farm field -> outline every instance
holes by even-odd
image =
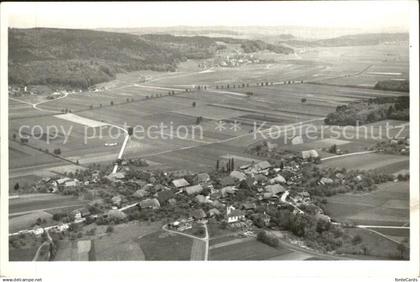
[[[75,207],[83,205],[87,202],[76,197],[70,196],[64,196],[56,194],[29,194],[20,197],[14,198],[9,199],[9,216],[21,214],[29,213],[33,211],[53,209],[53,208],[69,206],[75,206]]]
[[[135,221],[127,223],[115,225],[113,231],[110,233],[106,233],[107,225],[101,225],[91,224],[83,227],[81,231],[85,236],[80,240],[82,241],[90,240],[93,247],[90,248],[89,260],[104,261],[136,261],[145,260],[145,256],[139,244],[139,238],[143,237],[160,229],[161,224],[157,223],[153,223],[149,224],[145,223],[140,223]],[[79,256],[77,255],[78,249],[77,244],[73,244],[69,241],[59,241],[57,254],[54,260],[56,261],[71,260],[78,260]],[[95,230],[94,235],[87,235],[87,232],[93,229]]]
[[[327,198],[326,210],[329,215],[340,221],[350,221],[356,224],[367,225],[402,226],[404,226],[409,223],[409,182],[389,182],[378,185],[378,189],[370,193],[356,194],[341,194],[332,196]]]
[[[361,243],[366,249],[366,255],[373,256],[377,258],[375,259],[380,259],[384,258],[392,260],[407,259],[409,255],[406,250],[403,254],[399,248],[399,244],[381,236],[369,230],[360,228],[347,228],[346,231],[349,235],[359,235],[361,239]],[[355,246],[349,245],[345,245],[338,250],[343,252],[351,253],[354,247]]]
[[[21,215],[13,216],[9,218],[9,233],[12,233],[20,231],[20,230],[31,229],[32,226],[36,224],[38,218],[42,220],[46,220],[44,225],[48,226],[49,225],[54,225],[54,221],[52,219],[52,215],[47,212],[43,211],[34,211],[36,212],[32,212],[25,214]]]
[[[209,256],[209,260],[265,260],[280,256],[286,254],[290,253],[291,251],[284,249],[273,248],[254,239],[255,240],[251,240],[235,244],[233,244],[217,248],[210,249]]]
[[[9,260],[12,261],[32,261],[32,260],[34,257],[39,246],[35,246],[37,245],[26,248],[22,248],[16,249],[14,248],[9,251]]]
[[[140,246],[144,253],[146,260],[156,260],[158,261],[163,260],[167,261],[176,260],[190,260],[191,256],[191,250],[193,243],[193,239],[180,235],[169,233],[162,231],[158,231],[142,237],[139,240]]]
[[[319,60],[328,66],[322,71],[314,76],[315,81],[316,80],[339,85],[368,86],[374,85],[379,80],[383,80],[389,78],[388,73],[396,73],[400,74],[398,78],[408,78],[409,67],[408,69],[409,54],[407,46],[396,44],[380,44],[372,48],[372,46],[333,47],[323,47],[303,49],[300,55],[303,59],[312,60]]]
[[[9,167],[13,169],[16,168],[20,168],[26,166],[31,166],[39,164],[55,164],[53,165],[61,164],[65,164],[65,161],[56,158],[50,155],[28,146],[25,146],[15,141],[9,140]],[[35,145],[34,143],[29,145]]]
[[[393,173],[399,171],[404,167],[400,164],[406,164],[408,169],[409,156],[395,155],[376,153],[369,153],[371,154],[349,156],[345,156],[338,158],[326,160],[321,163],[321,167],[342,168],[350,169],[369,170],[375,170],[382,171],[382,168],[386,168],[388,173]]]

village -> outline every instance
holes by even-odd
[[[188,170],[166,171],[149,169],[146,161],[140,159],[120,160],[120,169],[116,173],[111,172],[111,166],[92,165],[88,170],[71,172],[60,178],[44,178],[33,186],[34,192],[53,193],[68,195],[90,200],[85,206],[72,210],[64,209],[53,214],[53,219],[59,224],[49,225],[39,219],[30,228],[10,234],[10,238],[22,238],[23,234],[32,234],[47,241],[51,234],[60,234],[73,240],[82,236],[80,232],[75,234],[76,226],[94,224],[99,225],[108,225],[107,231],[112,230],[112,226],[133,221],[146,222],[161,222],[163,229],[193,236],[201,236],[204,231],[202,227],[209,223],[214,228],[231,232],[239,232],[246,237],[257,237],[257,233],[265,233],[261,238],[267,238],[265,230],[289,230],[306,240],[306,244],[317,249],[321,252],[332,251],[341,245],[340,240],[345,237],[342,227],[351,227],[351,223],[337,221],[326,214],[322,208],[326,201],[324,193],[342,193],[349,190],[355,191],[372,190],[375,184],[399,180],[389,176],[371,172],[336,170],[321,170],[316,166],[320,162],[317,150],[310,150],[299,153],[284,152],[281,159],[254,162],[236,166],[234,158],[217,162],[215,169],[210,172],[194,173]],[[320,233],[318,237],[309,236],[307,230],[312,227]],[[345,183],[348,190],[342,190]],[[271,238],[267,244],[273,244]]]

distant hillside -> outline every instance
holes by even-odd
[[[54,84],[85,88],[94,84],[112,79],[117,72],[145,69],[164,71],[173,71],[181,58],[178,54],[134,35],[85,30],[53,29],[38,28],[36,29],[9,29],[9,82],[13,84]]]
[[[235,39],[226,37],[218,38],[199,36],[190,37],[161,34],[138,35],[100,31],[67,29],[33,28],[35,29],[9,29],[9,84],[19,84],[60,85],[81,88],[86,88],[95,84],[113,79],[118,72],[141,70],[146,69],[160,71],[175,71],[178,63],[187,59],[204,59],[212,57],[218,49],[225,47],[216,43],[222,41],[229,43],[241,44],[244,52],[254,52],[262,50],[270,50],[277,53],[292,53],[293,49],[279,45],[269,44],[259,40],[253,40]]]
[[[291,46],[298,47],[331,47],[352,46],[375,45],[390,42],[401,42],[409,40],[409,33],[372,33],[368,34],[362,34],[348,35],[326,39],[314,40],[283,40],[277,41],[282,44],[287,44]]]
[[[245,53],[256,52],[266,50],[281,54],[289,54],[294,52],[294,49],[281,45],[275,45],[259,40],[240,39],[227,37],[217,37],[217,38],[201,36],[194,36],[190,37],[184,36],[175,36],[167,34],[147,34],[140,37],[154,42],[158,42],[164,46],[180,53],[184,56],[191,59],[198,59],[211,57],[219,49],[224,48],[224,46],[216,43],[219,42],[223,42],[229,44],[239,44]]]

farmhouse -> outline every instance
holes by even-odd
[[[191,185],[183,178],[178,178],[180,179],[176,179],[172,181],[172,185],[173,184],[175,188],[181,188]]]
[[[221,189],[222,197],[224,197],[228,194],[234,194],[236,190],[237,189],[233,186],[227,186]]]
[[[267,193],[271,193],[271,194],[275,195],[279,193],[285,192],[286,191],[284,187],[279,184],[275,184],[273,185],[269,185],[265,186],[265,190]]]
[[[174,197],[174,193],[173,192],[169,190],[164,190],[166,191],[162,191],[157,194],[157,197],[160,204],[161,205],[165,204],[167,202]]]
[[[256,209],[256,205],[255,203],[247,202],[242,204],[242,209],[249,210],[254,210]]]
[[[265,199],[269,199],[273,197],[274,195],[274,194],[270,192],[266,192],[264,193],[263,194],[263,198]]]
[[[208,198],[206,196],[202,195],[198,195],[194,198],[200,203],[206,203],[208,202]]]
[[[184,188],[186,193],[189,195],[196,194],[197,194],[203,191],[203,187],[199,184],[197,185],[195,185],[187,187]]]
[[[218,209],[214,208],[213,208],[209,210],[209,216],[211,217],[220,215],[221,213]]]
[[[75,218],[73,219],[79,219],[84,218],[90,215],[90,213],[88,209],[84,208],[80,209],[77,209],[73,211],[72,211],[71,215]]]
[[[202,219],[206,217],[206,214],[203,209],[196,209],[191,212],[191,216],[195,219],[198,220]]]
[[[277,176],[269,180],[271,181],[268,181],[272,184],[277,183],[286,183],[286,181],[284,177],[280,175],[277,175]]]
[[[112,203],[117,206],[120,206],[122,202],[122,197],[120,196],[115,196],[111,198]]]
[[[297,136],[295,137],[291,140],[291,143],[294,145],[302,144],[304,143],[302,138],[301,136]]]
[[[108,179],[112,180],[112,181],[124,179],[125,177],[125,173],[123,172],[114,172],[116,173],[112,173],[108,175]]]
[[[111,218],[121,220],[125,219],[128,216],[125,213],[119,210],[109,210],[107,214],[108,217]]]
[[[56,180],[57,184],[60,185],[61,185],[68,181],[71,181],[71,179],[67,177],[63,178],[61,178]]]
[[[237,171],[233,171],[230,173],[230,177],[231,177],[237,180],[241,181],[246,179],[245,173],[244,175],[242,172]]]
[[[133,193],[133,197],[140,198],[142,198],[148,195],[150,193],[145,189],[141,189],[137,190],[137,191]]]
[[[331,218],[330,217],[326,215],[321,213],[317,213],[315,217],[317,220],[321,220],[327,222],[331,222]]]
[[[227,177],[223,177],[220,181],[221,185],[224,186],[231,186],[235,184],[235,180],[234,178],[230,176],[225,176]]]
[[[158,192],[158,191],[167,190],[168,190],[168,188],[161,184],[157,184],[153,187],[154,189],[154,190]]]
[[[65,182],[64,185],[66,187],[76,187],[79,183],[80,182],[76,179],[73,179],[75,180]]]
[[[151,199],[146,199],[141,201],[140,203],[140,207],[143,209],[158,209],[160,208],[160,204],[158,200],[154,198],[149,198]]]
[[[178,220],[168,224],[168,227],[171,228],[176,229],[176,230],[181,232],[192,228],[192,225],[190,221],[184,220]]]
[[[226,218],[228,223],[234,223],[244,219],[245,218],[245,214],[240,210],[236,210],[233,206],[229,206],[228,208],[227,206]]]
[[[259,162],[254,166],[257,171],[260,171],[265,170],[271,168],[271,164],[267,161],[262,161],[260,162]]]
[[[320,181],[320,184],[324,185],[328,184],[332,184],[334,182],[331,178],[323,177],[322,177]]]
[[[317,151],[313,149],[312,150],[302,151],[302,158],[304,159],[315,158],[319,157],[319,155]]]
[[[210,181],[210,177],[209,174],[205,173],[200,173],[198,174],[197,174],[196,178],[196,182],[199,183],[205,183],[209,181]]]
[[[259,182],[262,183],[267,182],[268,178],[265,175],[261,174],[256,174],[254,177],[254,184],[255,182]]]

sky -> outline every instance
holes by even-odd
[[[273,1],[271,2],[138,2],[112,2],[96,3],[92,2],[64,3],[5,3],[8,14],[9,26],[22,28],[37,27],[76,28],[128,28],[174,26],[182,25],[187,26],[305,26],[335,28],[355,28],[369,30],[384,30],[391,28],[408,32],[410,11],[413,7],[414,1],[331,1],[309,2],[281,2]]]

